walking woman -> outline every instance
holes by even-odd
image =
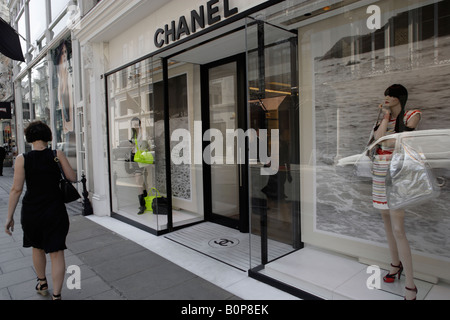
[[[392,260],[390,272],[382,279],[387,283],[393,283],[396,278],[400,279],[402,272],[405,271],[405,278],[406,292],[405,299],[410,300],[416,300],[417,289],[414,283],[411,249],[406,235],[404,223],[405,212],[404,209],[390,210],[388,205],[386,193],[386,177],[390,162],[395,146],[392,142],[388,140],[378,147],[373,166],[373,201],[374,207],[380,210],[383,218],[388,243]],[[408,99],[408,93],[406,88],[401,85],[395,84],[388,88],[385,92],[385,101],[384,105],[380,105],[385,116],[375,129],[374,136],[375,140],[377,140],[385,135],[407,131],[414,131],[417,127],[421,119],[421,112],[417,110],[409,111],[404,110]]]
[[[11,235],[14,230],[14,214],[25,183],[27,188],[22,202],[21,223],[24,234],[23,239],[23,247],[27,248],[32,247],[32,257],[38,280],[36,287],[36,292],[44,296],[48,295],[48,285],[46,277],[46,254],[49,254],[51,261],[51,270],[53,285],[53,300],[60,300],[65,273],[65,262],[64,251],[66,247],[65,241],[69,230],[69,220],[65,205],[62,199],[59,183],[61,174],[53,152],[47,145],[52,139],[52,133],[49,127],[43,123],[38,121],[30,124],[25,131],[26,141],[34,146],[32,151],[18,156],[16,160],[13,184],[10,194],[8,212],[5,229],[6,233]],[[68,180],[75,181],[76,175],[63,152],[57,150],[57,156]]]

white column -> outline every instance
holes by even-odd
[[[14,109],[15,114],[16,124],[16,145],[18,154],[25,152],[24,130],[23,117],[23,110],[22,91],[21,84],[20,80],[14,83],[15,88],[14,93],[15,91],[15,111]]]
[[[91,140],[86,144],[92,147],[87,151],[90,153],[88,165],[91,172],[93,173],[91,177],[93,184],[92,204],[95,216],[108,216],[111,214],[109,186],[109,168],[107,156],[107,129],[106,104],[104,80],[102,76],[106,70],[105,66],[108,60],[108,45],[103,43],[96,43],[92,45],[92,51],[88,50],[87,54],[93,54],[88,58],[92,60],[91,71],[85,79],[88,83],[85,84],[86,89],[84,93],[90,95],[90,103],[86,102],[86,112],[89,118],[88,122],[86,126],[87,139]]]

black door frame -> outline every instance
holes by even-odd
[[[229,63],[236,62],[237,68],[237,94],[238,104],[237,108],[238,112],[238,127],[246,131],[248,126],[247,105],[246,65],[246,53],[240,54],[206,64],[201,66],[201,86],[202,120],[202,133],[204,134],[210,127],[210,119],[209,78],[209,69]],[[236,164],[240,166],[239,185],[239,220],[229,218],[212,213],[212,189],[211,166],[207,164],[203,161],[204,208],[205,216],[205,220],[220,224],[232,228],[237,229],[241,232],[245,233],[249,233],[249,199],[248,176],[248,149],[246,140],[245,155],[245,164]],[[204,140],[202,150],[204,150],[210,143]]]

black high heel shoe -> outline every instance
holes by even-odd
[[[48,292],[48,285],[47,280],[46,278],[42,279],[37,278],[38,283],[37,283],[36,287],[36,291],[37,293],[42,295],[43,296],[47,296]],[[45,280],[45,283],[40,283],[43,282],[44,282]]]
[[[399,281],[400,280],[402,272],[403,272],[403,266],[401,262],[399,266],[394,266],[396,265],[391,264],[391,267],[400,269],[395,273],[393,274],[387,274],[383,279],[385,283],[392,283],[394,282],[396,277],[398,276]]]

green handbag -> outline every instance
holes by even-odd
[[[135,137],[136,151],[136,152],[134,156],[134,162],[148,164],[153,164],[154,162],[154,158],[151,152],[149,151],[144,151],[139,149],[138,143],[136,138]]]

